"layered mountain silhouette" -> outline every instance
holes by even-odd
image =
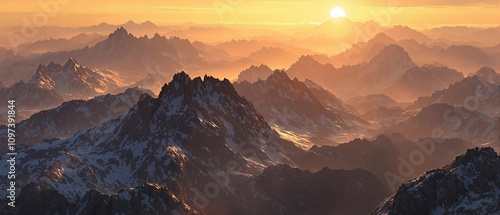
[[[333,144],[357,137],[363,133],[368,125],[368,123],[352,113],[345,107],[343,103],[330,93],[314,84],[310,84],[312,90],[303,82],[294,79],[290,79],[286,73],[278,70],[265,80],[260,80],[254,83],[245,82],[235,83],[235,88],[241,95],[250,100],[269,123],[275,129],[279,132],[281,136],[294,142],[305,148],[312,146],[314,144],[326,145]],[[322,99],[329,98],[329,100],[322,100],[326,103],[321,103],[316,95],[322,96]]]
[[[156,95],[160,92],[162,87],[163,87],[163,80],[165,80],[164,76],[158,73],[149,73],[142,79],[130,85],[113,90],[112,93],[119,93],[124,91],[127,89],[136,87],[150,90],[155,94],[150,94],[151,96]]]
[[[445,67],[438,67],[430,65],[426,65],[422,67],[416,67],[409,70],[396,82],[392,85],[384,90],[384,93],[390,97],[400,101],[404,101],[409,102],[413,101],[419,97],[428,96],[432,94],[433,92],[447,88],[452,84],[458,82],[464,78],[463,74],[455,70]]]
[[[388,107],[384,106],[380,106],[377,108],[368,110],[361,115],[362,118],[366,120],[371,122],[375,122],[383,128],[390,127],[396,125],[396,124],[405,120],[411,112],[407,112],[405,111],[401,108],[397,106],[390,106]]]
[[[145,75],[149,73],[148,68],[160,68],[163,73],[168,76],[182,69],[192,68],[193,69],[209,65],[205,59],[212,59],[210,52],[200,51],[188,40],[177,37],[166,38],[157,34],[150,38],[148,36],[136,37],[128,32],[125,28],[121,27],[110,34],[107,38],[93,46],[69,51],[55,52],[51,52],[45,53],[34,59],[22,61],[24,66],[28,66],[38,62],[57,61],[63,61],[70,57],[77,59],[83,64],[93,68],[105,68],[115,71],[119,71],[122,76],[130,80],[135,81],[144,78]],[[9,66],[22,71],[23,79],[30,74],[18,66],[14,65]],[[9,72],[6,68],[4,72]]]
[[[390,45],[385,47],[374,57],[367,63],[350,66],[346,66],[336,69],[330,64],[322,64],[317,61],[311,56],[302,57],[286,71],[292,77],[296,77],[300,80],[308,79],[318,83],[322,86],[338,95],[342,98],[367,95],[375,93],[380,93],[386,88],[390,86],[402,78],[407,71],[415,66],[408,54],[402,47],[395,45]]]
[[[492,83],[479,76],[471,76],[451,85],[447,88],[439,91],[434,92],[431,96],[422,97],[415,101],[409,108],[412,109],[417,109],[438,103],[443,103],[464,108],[471,111],[479,111],[494,117],[498,117],[499,115],[500,100],[498,100],[498,95],[500,95],[500,86]]]
[[[462,69],[465,74],[470,74],[482,67],[487,66],[492,67],[498,69],[498,57],[492,56],[485,53],[480,49],[476,47],[472,46],[464,45],[452,45],[440,53],[440,55],[437,61],[442,64],[449,66],[449,67]]]
[[[500,209],[498,199],[500,195],[500,182],[498,179],[500,176],[500,158],[496,152],[491,148],[477,148],[468,150],[464,155],[459,156],[450,164],[442,168],[429,171],[423,175],[402,185],[395,194],[386,200],[374,210],[372,214],[496,214]]]
[[[398,132],[409,138],[414,139],[430,137],[451,138],[460,138],[477,145],[488,144],[494,144],[498,143],[500,136],[500,124],[498,120],[480,112],[467,110],[466,108],[453,106],[448,104],[434,104],[424,108],[416,114],[386,130],[392,132]]]
[[[252,66],[245,70],[241,72],[238,76],[238,82],[246,81],[252,83],[256,82],[259,80],[265,80],[270,76],[273,74],[273,70],[266,65],[254,66],[253,64]]]
[[[96,33],[92,34],[82,33],[68,39],[61,38],[57,39],[49,38],[51,39],[42,40],[31,43],[26,43],[19,46],[17,52],[23,55],[40,54],[47,52],[52,52],[69,51],[86,47],[86,46],[91,47],[95,45],[99,42],[105,39],[105,36]]]
[[[358,112],[363,113],[364,113],[369,110],[376,109],[379,107],[393,107],[398,105],[398,103],[393,99],[383,94],[372,94],[370,95],[364,96],[360,96],[352,97],[351,99],[347,100],[347,104],[355,108]]]
[[[254,61],[266,63],[268,65],[272,65],[273,67],[282,68],[288,67],[290,65],[295,62],[295,60],[301,56],[301,54],[290,52],[282,48],[278,47],[265,47],[257,51],[251,53],[248,57],[250,59]]]

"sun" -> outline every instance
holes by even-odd
[[[346,16],[346,12],[345,11],[342,7],[337,6],[333,8],[330,11],[330,17],[334,19],[342,18]]]

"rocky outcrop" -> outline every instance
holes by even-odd
[[[376,208],[372,214],[497,214],[500,210],[500,158],[496,152],[491,148],[475,148],[467,151],[467,153],[456,158],[454,162],[443,168],[429,171],[417,178],[402,185],[396,193]]]

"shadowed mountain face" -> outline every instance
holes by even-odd
[[[454,157],[462,153],[471,145],[459,139],[452,139],[428,138],[415,141],[411,141],[407,139],[399,134],[387,134],[378,136],[375,140],[358,139],[335,146],[314,146],[305,154],[296,159],[300,167],[312,171],[317,171],[326,166],[333,169],[343,169],[350,170],[360,168],[368,171],[375,175],[383,185],[393,192],[397,189],[399,185],[421,174],[430,169],[440,167],[452,161]]]
[[[491,148],[477,148],[469,150],[463,155],[456,158],[454,162],[440,169],[432,170],[417,178],[402,185],[395,194],[378,206],[372,214],[496,214],[500,209],[499,199],[500,195],[500,158],[496,152]]]
[[[160,213],[171,215],[178,215],[199,214],[183,203],[169,190],[157,184],[153,184],[149,183],[133,188],[122,189],[115,194],[109,195],[103,193],[97,190],[89,190],[79,202],[75,203],[71,203],[62,195],[54,190],[42,190],[32,182],[24,187],[19,197],[20,201],[16,210],[16,214],[39,214],[48,215],[61,213],[64,214],[83,214],[87,215],[100,214],[128,214],[130,213],[143,215]],[[5,207],[3,212],[10,212]]]
[[[105,36],[96,33],[88,34],[82,33],[68,39],[62,39],[64,38],[57,39],[49,38],[51,39],[42,40],[31,43],[26,43],[21,45],[17,48],[17,52],[24,56],[35,54],[42,54],[46,52],[52,52],[69,51],[83,48],[87,46],[91,47],[95,45],[106,38]]]
[[[374,175],[364,170],[358,169],[348,171],[344,170],[333,170],[326,168],[313,173],[284,165],[277,165],[265,169],[262,174],[246,180],[246,183],[251,185],[239,190],[240,195],[247,196],[252,196],[257,195],[265,198],[257,198],[255,202],[249,203],[254,206],[248,211],[238,211],[238,214],[250,215],[255,214],[269,215],[280,214],[294,215],[305,214],[367,214],[382,200],[389,194],[388,190],[382,185]]]
[[[357,116],[353,115],[342,102],[317,85],[311,84],[312,90],[305,84],[297,79],[291,80],[285,72],[274,71],[276,72],[264,81],[260,80],[252,84],[247,82],[236,83],[235,87],[240,94],[252,101],[258,111],[263,115],[273,128],[277,130],[283,138],[293,141],[303,148],[307,148],[315,144],[326,145],[330,145],[357,137],[363,132],[363,127],[369,124]],[[322,100],[329,96],[329,101],[324,99],[325,107],[320,101],[316,95],[322,96]]]

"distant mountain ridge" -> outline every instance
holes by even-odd
[[[422,67],[416,67],[409,70],[405,73],[403,77],[392,85],[384,90],[384,93],[390,97],[400,101],[412,102],[419,97],[428,96],[432,94],[433,92],[447,88],[448,86],[461,80],[464,78],[463,74],[453,69],[445,67],[438,67],[430,65],[425,65]]]
[[[292,77],[296,77],[300,80],[309,79],[319,84],[328,90],[332,91],[341,98],[350,98],[350,97],[367,95],[380,92],[400,79],[408,69],[415,67],[415,66],[408,54],[402,47],[395,45],[389,45],[384,48],[367,63],[360,64],[338,68],[333,67],[331,64],[322,64],[317,61],[311,56],[303,56],[286,71]]]
[[[439,103],[444,103],[460,107],[464,107],[469,110],[482,112],[494,117],[500,116],[500,101],[497,96],[500,95],[500,86],[489,82],[481,77],[482,76],[471,76],[464,79],[451,85],[447,88],[439,91],[434,92],[431,96],[421,97],[410,105],[408,109],[420,109],[429,105]]]

